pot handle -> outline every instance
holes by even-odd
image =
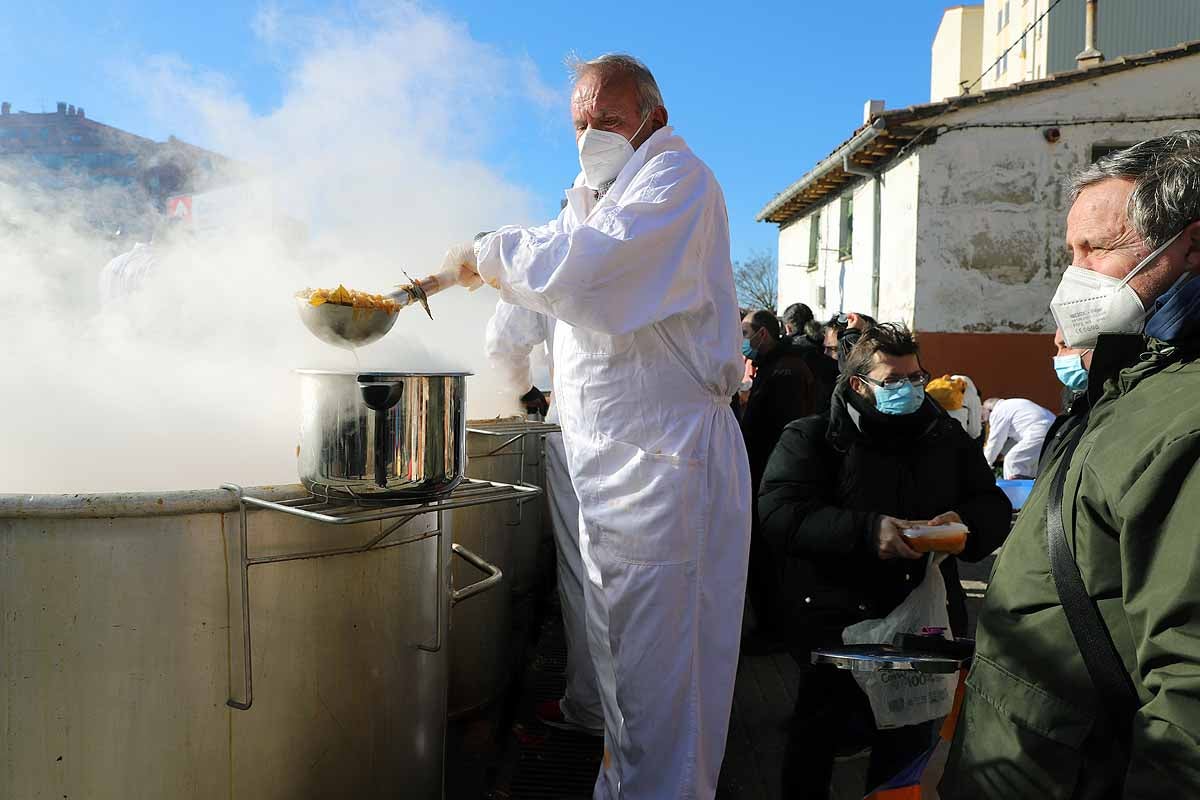
[[[402,396],[404,384],[402,380],[386,381],[364,381],[360,379],[358,384],[364,404],[369,408],[377,412],[386,412],[398,403]]]
[[[375,433],[374,449],[375,461],[375,484],[380,487],[386,487],[392,458],[392,454],[388,446],[387,425],[387,412],[399,402],[403,395],[404,383],[399,381],[365,382],[360,379],[358,384],[364,404],[373,411],[375,419],[374,429]]]
[[[453,590],[451,596],[451,605],[486,591],[496,586],[503,579],[503,574],[500,568],[488,562],[470,550],[457,543],[452,543],[452,552],[457,555],[479,570],[488,573],[488,577],[461,589]]]

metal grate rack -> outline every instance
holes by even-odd
[[[490,435],[521,435],[542,434],[560,432],[561,428],[558,424],[517,418],[506,418],[493,421],[475,421],[467,424],[468,432]]]
[[[492,421],[476,421],[468,423],[466,430],[470,433],[486,436],[502,438],[502,441],[484,453],[469,456],[469,458],[489,458],[500,454],[512,445],[516,444],[515,454],[520,458],[519,484],[523,487],[536,487],[536,483],[531,483],[526,473],[527,463],[527,437],[561,432],[561,428],[558,424],[517,418],[506,418]],[[518,519],[510,525],[519,526],[524,522],[524,505],[530,498],[522,498],[517,501]],[[539,454],[539,462],[544,464],[545,456],[544,451]]]
[[[242,504],[289,514],[333,525],[348,525],[366,522],[400,519],[402,524],[417,516],[432,512],[536,496],[541,491],[535,486],[509,484],[466,478],[452,492],[439,498],[418,502],[399,500],[389,501],[371,501],[333,500],[314,494],[287,501],[271,501],[245,494],[241,487],[230,484],[221,487],[237,492]]]
[[[437,586],[440,592],[446,581],[446,562],[451,554],[459,556],[489,577],[449,594],[451,605],[488,589],[502,580],[501,571],[458,543],[444,547],[442,513],[454,509],[514,500],[518,505],[541,494],[541,489],[532,485],[515,485],[467,478],[448,494],[427,500],[363,501],[341,501],[310,494],[284,501],[273,501],[247,494],[244,488],[235,484],[224,484],[221,488],[233,492],[238,499],[239,533],[226,547],[231,652],[231,667],[231,690],[227,705],[238,710],[249,710],[253,701],[253,668],[249,590],[249,568],[255,565],[321,558],[372,551],[437,538],[442,543],[437,560]],[[365,543],[347,546],[339,544],[328,548],[251,557],[248,549],[250,510],[281,513],[328,525],[341,526],[379,522],[381,530]],[[397,535],[412,519],[432,513],[437,515],[435,528],[407,536]],[[439,601],[436,640],[431,644],[416,644],[418,649],[435,654],[442,649],[442,605]],[[233,666],[236,662],[241,664],[243,684],[236,697],[232,684]]]

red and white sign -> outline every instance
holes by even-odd
[[[167,216],[173,219],[178,219],[190,222],[192,219],[192,198],[189,196],[178,196],[167,199]]]

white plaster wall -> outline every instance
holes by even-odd
[[[833,257],[830,275],[833,282],[838,285],[840,305],[830,310],[831,315],[839,311],[871,311],[872,236],[873,194],[871,180],[859,181],[848,190],[853,196],[854,222],[852,234],[852,257],[844,260],[838,259],[836,253],[828,254]],[[840,218],[839,202],[829,205],[831,220],[831,234],[837,236]]]
[[[780,229],[778,243],[778,299],[780,312],[792,303],[802,302],[815,309],[817,293],[817,273],[811,272],[805,266],[808,258],[809,218],[805,217]]]
[[[1047,304],[1068,261],[1063,243],[1068,202],[1063,184],[1072,171],[1089,162],[1093,143],[1134,142],[1183,128],[1200,126],[1200,58],[1190,57],[993,103],[944,117],[944,124],[1064,121],[1116,116],[1196,114],[1196,120],[1063,125],[1058,143],[1047,143],[1040,128],[971,128],[943,133],[934,144],[920,148],[921,160],[917,241],[915,326],[926,331],[1048,332],[1054,330]]]
[[[803,302],[811,307],[817,319],[826,319],[840,310],[841,296],[838,279],[843,265],[839,260],[837,251],[839,231],[839,198],[835,197],[820,208],[820,246],[815,269],[808,269],[809,251],[810,221],[817,208],[781,229],[779,239],[779,303],[781,309],[795,302]],[[819,289],[824,285],[827,291],[825,304],[818,303]],[[856,235],[855,248],[860,244]]]
[[[881,214],[881,235],[880,284],[878,318],[882,321],[904,322],[912,327],[914,321],[919,182],[923,159],[919,153],[914,153],[885,171],[883,175]]]
[[[817,319],[826,319],[841,311],[877,314],[882,319],[912,323],[914,301],[917,192],[919,165],[918,156],[913,156],[885,171],[881,192],[882,204],[879,312],[872,304],[874,190],[872,180],[863,180],[846,190],[853,193],[854,213],[852,257],[842,260],[836,250],[839,244],[841,195],[835,196],[821,207],[821,239],[816,270],[807,269],[812,212],[780,230],[779,242],[779,300],[781,309],[797,301],[811,306]],[[825,304],[818,303],[820,286],[827,288]]]

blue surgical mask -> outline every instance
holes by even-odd
[[[899,387],[891,388],[871,385],[874,393],[876,409],[883,414],[896,415],[905,415],[913,413],[919,409],[923,403],[925,394],[923,386],[919,387],[905,380]]]
[[[1200,319],[1200,281],[1194,280],[1194,272],[1184,272],[1171,288],[1156,301],[1146,324],[1145,333],[1150,337],[1169,342],[1176,342],[1192,332]]]
[[[1061,383],[1067,388],[1074,392],[1082,392],[1087,388],[1089,377],[1087,369],[1082,365],[1082,353],[1063,356],[1057,356],[1053,358],[1055,372]]]
[[[752,327],[752,331],[749,337],[744,337],[742,343],[742,354],[749,360],[754,361],[759,353],[759,350],[750,343],[761,333],[762,329],[760,328],[755,331]]]

